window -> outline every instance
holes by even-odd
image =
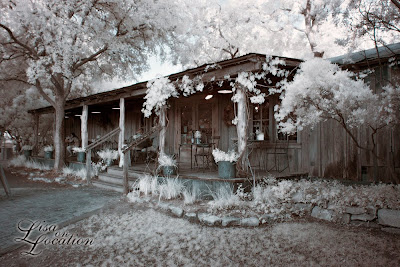
[[[181,109],[181,142],[182,144],[186,144],[191,143],[192,133],[192,110],[191,106],[183,106]]]
[[[255,138],[258,133],[263,133],[264,135],[264,140],[270,140],[269,134],[270,132],[270,106],[268,98],[263,104],[259,105],[254,105],[252,108],[252,127],[251,136]]]

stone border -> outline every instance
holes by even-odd
[[[345,207],[343,213],[337,213],[337,207],[331,206],[324,208],[310,204],[300,203],[296,203],[293,205],[295,210],[302,210],[309,214],[315,218],[327,221],[351,225],[358,226],[377,228],[389,233],[400,234],[400,210],[384,209],[378,209],[374,207],[369,207],[365,208],[359,207]],[[208,213],[187,212],[182,208],[162,202],[156,201],[149,198],[140,198],[135,201],[141,203],[150,202],[160,209],[167,212],[175,217],[183,218],[193,223],[200,223],[207,226],[216,226],[229,227],[233,226],[246,227],[257,227],[272,221],[274,221],[273,216],[269,214],[264,214],[259,218],[255,217],[241,218],[233,217],[229,216],[221,217]]]

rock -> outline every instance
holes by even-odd
[[[398,228],[385,227],[381,228],[381,230],[392,234],[396,234],[400,235],[400,229]]]
[[[353,221],[357,220],[358,221],[370,221],[374,220],[376,216],[374,215],[376,214],[372,214],[364,213],[363,214],[359,214],[351,215],[351,220]]]
[[[323,209],[317,206],[316,206],[312,209],[311,216],[313,217],[324,220],[330,221],[334,220],[333,219],[334,212],[331,210]]]
[[[265,214],[261,216],[260,220],[262,224],[266,223],[270,223],[274,221],[275,220],[275,216],[271,214]]]
[[[296,203],[296,202],[300,202],[304,201],[304,192],[300,191],[297,192],[292,195],[292,201]]]
[[[365,213],[365,209],[361,207],[345,207],[345,212],[353,215],[361,214]]]
[[[200,213],[202,214],[198,214],[198,217],[199,221],[209,226],[213,226],[218,225],[221,223],[221,218],[217,216],[206,213]]]
[[[197,214],[195,213],[184,213],[184,218],[191,222],[196,222],[198,221]]]
[[[163,210],[169,210],[169,208],[170,208],[168,204],[160,202],[159,204],[158,202],[158,207],[162,209]]]
[[[359,226],[363,227],[376,228],[380,228],[380,227],[377,223],[373,222],[369,222],[357,221],[352,221],[351,220],[350,225],[361,227]]]
[[[338,222],[345,224],[349,224],[350,222],[351,215],[346,213],[338,215]]]
[[[250,227],[255,227],[259,226],[260,222],[258,218],[252,217],[248,218],[245,218],[240,220],[240,224],[241,226]]]
[[[57,177],[53,180],[55,180],[55,182],[60,183],[66,179],[65,177]]]
[[[378,211],[378,222],[379,224],[388,226],[400,228],[400,210],[380,209]]]
[[[170,209],[169,209],[173,215],[174,215],[180,218],[181,217],[182,217],[184,213],[183,209],[178,207],[172,206],[170,206]]]
[[[240,226],[240,220],[239,218],[231,217],[225,217],[223,218],[222,219],[222,226],[226,227],[227,226]]]
[[[303,210],[308,213],[310,213],[311,212],[313,207],[312,204],[298,203],[297,203],[293,205],[293,208],[296,210]]]

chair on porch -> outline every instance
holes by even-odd
[[[212,153],[213,149],[217,148],[219,146],[219,142],[220,136],[212,136],[211,139],[207,139],[212,142],[201,144],[197,144],[195,148],[195,156],[194,154],[195,162],[195,166],[198,168],[202,167],[204,169],[208,168],[211,170],[214,165],[214,161]],[[201,167],[200,165],[201,162]]]

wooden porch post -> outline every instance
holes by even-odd
[[[82,113],[81,118],[81,132],[82,144],[82,148],[86,148],[88,144],[88,125],[87,127],[88,119],[88,107],[87,105],[83,105]]]
[[[239,166],[243,170],[247,170],[246,152],[247,144],[247,122],[248,124],[247,117],[248,112],[247,107],[247,103],[246,105],[247,98],[243,88],[239,87],[236,93],[238,96],[239,102],[238,100],[237,107],[238,107],[237,114],[237,119],[238,117],[236,128],[237,128],[238,142],[238,153],[240,157],[239,158]]]
[[[88,129],[87,125],[88,119],[88,107],[87,105],[83,105],[81,117],[81,134],[82,142],[81,147],[85,149],[88,145]],[[90,183],[91,169],[91,150],[87,150],[89,151],[86,151],[86,177],[88,185]]]
[[[162,128],[160,131],[159,136],[159,149],[160,155],[163,155],[165,152],[165,146],[166,128],[166,122],[167,110],[166,106],[165,106],[161,108],[159,116],[159,123]]]
[[[120,106],[120,111],[119,126],[120,130],[118,142],[118,151],[120,156],[119,167],[122,167],[124,164],[124,155],[122,152],[122,148],[124,144],[125,136],[125,103],[124,98],[121,98],[120,101],[119,108]]]
[[[124,193],[125,195],[129,193],[128,173],[128,156],[129,150],[124,153],[121,154],[123,155],[122,157],[124,162],[123,165],[123,181]]]
[[[34,115],[34,149],[37,155],[38,151],[39,131],[39,114],[35,112]]]

